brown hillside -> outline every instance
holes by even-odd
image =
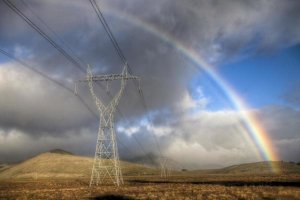
[[[212,170],[203,170],[202,173],[210,173],[231,174],[269,174],[274,173],[274,172],[273,168],[277,169],[277,172],[281,173],[286,174],[300,173],[300,166],[295,163],[286,162],[280,161],[266,161],[264,162],[248,163],[236,165],[231,166],[220,169]]]
[[[9,168],[9,165],[1,163],[0,164],[0,172],[5,170]]]
[[[93,158],[66,154],[56,153],[52,153],[48,152],[39,155],[23,162],[19,164],[13,166],[1,172],[0,173],[0,179],[9,179],[46,178],[89,178],[90,176],[93,162]],[[124,175],[131,175],[154,174],[158,174],[157,170],[141,165],[125,162],[121,161],[122,170]]]

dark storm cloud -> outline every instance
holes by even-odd
[[[277,149],[280,157],[286,160],[290,160],[299,161],[300,159],[299,154],[300,156],[300,148],[299,150],[300,142],[299,135],[300,125],[299,120],[300,122],[300,110],[292,108],[283,106],[270,106],[272,107],[267,107],[261,110],[259,115],[263,125],[271,136],[273,141],[275,141],[275,146]]]
[[[11,163],[18,162],[44,152],[57,148],[66,150],[72,152],[76,154],[87,155],[91,155],[94,153],[95,141],[96,134],[88,129],[83,128],[72,131],[60,137],[48,135],[44,135],[43,137],[32,137],[17,130],[13,130],[5,131],[5,135],[1,129],[0,132],[0,162]]]
[[[291,140],[295,139],[299,137],[300,123],[299,125],[300,115],[300,111],[294,108],[282,106],[272,106],[264,108],[260,112],[260,117],[263,122],[263,123],[267,128],[269,133],[271,133],[275,140],[282,140],[286,139]]]
[[[297,25],[300,21],[300,15],[298,11],[300,7],[299,1],[236,1],[232,1],[173,1],[166,6],[166,11],[162,9],[162,13],[168,13],[167,17],[161,17],[165,20],[158,20],[161,26],[173,33],[179,38],[195,48],[199,49],[208,57],[212,57],[211,62],[223,62],[232,59],[236,59],[236,56],[252,46],[251,51],[244,52],[247,54],[264,50],[275,49],[291,45],[299,41],[300,29]]]
[[[188,46],[199,51],[212,63],[222,63],[267,49],[282,48],[300,41],[299,1],[236,1],[156,0],[147,1],[135,0],[113,0],[109,1],[96,1],[102,6],[104,14],[135,74],[141,77],[146,100],[151,112],[159,112],[152,118],[158,134],[162,129],[171,135],[159,136],[165,152],[174,147],[175,142],[182,141],[179,145],[198,143],[201,153],[212,151],[217,153],[213,159],[225,156],[217,149],[224,149],[229,152],[234,150],[233,142],[241,140],[236,134],[240,130],[238,118],[232,114],[233,122],[217,126],[227,117],[219,113],[206,114],[195,119],[181,119],[187,113],[177,108],[177,104],[182,103],[188,92],[187,87],[191,78],[197,74],[188,61],[169,45],[157,37],[112,13],[121,11],[135,16],[152,24],[178,39]],[[78,140],[73,135],[83,138],[79,130],[88,127],[88,136],[94,137],[97,130],[97,121],[73,95],[60,89],[36,75],[25,71],[16,63],[1,63],[1,72],[5,80],[0,86],[1,93],[0,108],[0,128],[8,130],[10,137],[5,137],[13,144],[13,133],[25,138],[29,136],[40,136],[46,147],[52,147],[62,137],[64,141],[63,145],[73,150],[78,143],[71,143]],[[52,0],[46,1],[26,1],[30,9],[20,1],[11,1],[71,55],[76,55],[93,66],[93,71],[99,73],[119,73],[122,65],[89,2],[81,0],[67,1]],[[0,5],[0,46],[49,76],[73,88],[73,81],[85,76],[85,65],[79,70],[13,12],[1,0]],[[125,95],[121,101],[120,108],[127,120],[117,115],[118,122],[128,125],[137,123],[145,114],[135,87],[132,83],[128,83]],[[149,129],[144,127],[137,135],[139,141],[143,141],[146,153],[157,155],[156,147],[149,139]],[[88,93],[86,85],[79,85],[79,93],[94,111],[97,111]],[[132,138],[121,134],[119,138],[135,152],[140,148]],[[58,39],[35,15],[39,16],[59,37]],[[88,148],[95,149],[89,140],[84,143]],[[203,128],[203,119],[212,123]],[[101,91],[101,98],[106,99],[106,93]],[[202,134],[193,135],[202,127]],[[214,117],[218,117],[217,124],[212,122]],[[85,149],[77,153],[90,153]],[[32,143],[26,140],[24,146]],[[232,133],[235,139],[230,142]],[[142,155],[138,153],[131,159]],[[46,138],[52,136],[58,140]],[[27,152],[33,152],[34,148]]]

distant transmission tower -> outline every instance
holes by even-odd
[[[87,71],[87,75],[85,79],[79,82],[88,82],[89,89],[98,109],[100,117],[100,123],[98,133],[97,143],[92,171],[90,182],[90,186],[106,183],[111,181],[118,186],[123,183],[123,179],[120,165],[117,145],[116,136],[114,125],[114,114],[116,110],[120,100],[125,88],[127,80],[134,79],[139,81],[139,77],[130,75],[127,69],[127,65],[125,65],[121,74],[101,75],[97,75],[93,76],[91,70],[88,65]],[[113,81],[116,80],[120,80],[121,84],[120,89],[107,105],[102,102],[95,93],[93,85],[93,82],[102,81],[108,82],[109,81]]]
[[[175,167],[179,164],[175,161],[169,158],[165,157],[161,157],[160,160],[161,174],[161,178],[167,178],[171,176],[172,171],[175,171],[176,169],[177,168],[178,171],[178,167],[177,167]]]
[[[160,160],[161,174],[161,176],[162,178],[166,178],[168,174],[167,173],[167,159],[163,157],[161,157]]]

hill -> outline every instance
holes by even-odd
[[[49,153],[63,154],[66,155],[75,155],[73,153],[60,149],[52,149],[54,150],[50,150]]]
[[[4,163],[0,163],[0,172],[5,170],[9,168],[9,165],[8,165]]]
[[[93,158],[73,155],[61,151],[55,152],[46,152],[25,161],[10,167],[0,173],[0,179],[11,179],[44,178],[89,178],[91,174],[91,171],[93,163]],[[149,167],[137,164],[121,161],[122,171],[124,175],[132,175],[151,174],[158,173],[157,170],[153,169]]]
[[[300,165],[295,164],[297,163],[278,161],[265,161],[261,162],[249,163],[234,165],[220,169],[206,170],[197,170],[198,173],[207,174],[269,174],[274,173],[274,169],[279,172],[285,174],[300,173]]]
[[[0,164],[0,179],[16,179],[49,178],[90,178],[93,162],[93,158],[90,157],[78,156],[66,151],[57,149],[44,153],[40,154],[34,157],[17,164],[13,165]],[[235,165],[219,169],[199,170],[182,172],[178,172],[178,174],[188,174],[192,175],[199,174],[226,174],[230,175],[239,174],[269,174],[273,173],[271,166],[275,166],[281,173],[290,174],[296,173],[300,175],[300,166],[295,163],[278,161],[279,162],[262,162],[250,163]],[[123,175],[127,176],[150,175],[159,174],[160,172],[156,169],[143,165],[122,161],[121,160],[122,171]]]

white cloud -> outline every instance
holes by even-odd
[[[131,135],[135,134],[140,131],[140,127],[136,126],[134,126],[126,127],[126,128],[122,126],[118,126],[117,129],[118,132],[124,133],[128,136],[133,136]]]
[[[29,134],[39,133],[36,135],[42,135],[43,132],[59,132],[63,130],[77,128],[88,122],[86,121],[91,119],[90,115],[71,92],[67,91],[60,87],[54,85],[54,84],[33,72],[15,63],[6,63],[0,65],[0,92],[1,96],[0,101],[0,125],[4,128],[16,128],[31,133]]]
[[[209,103],[210,102],[209,98],[204,95],[203,90],[201,86],[199,86],[195,89],[196,91],[196,95],[195,93],[196,98],[194,99],[188,91],[186,90],[183,91],[183,94],[179,100],[176,104],[175,108],[179,111],[183,111],[190,110],[190,111],[195,110],[204,110]]]
[[[173,131],[173,129],[171,127],[167,126],[152,126],[151,124],[147,124],[146,127],[147,131],[153,134],[154,134],[159,137],[166,136],[172,133]]]
[[[247,162],[256,161],[261,159],[253,142],[247,136],[248,132],[242,124],[240,114],[236,111],[202,111],[192,115],[186,115],[177,122],[176,123],[173,128],[173,133],[168,139],[173,140],[170,143],[170,147],[166,149],[168,155],[170,156],[175,160],[180,160],[184,153],[187,166],[188,160],[195,166],[202,167],[210,165],[211,166],[217,165],[221,159],[223,164],[234,164],[240,162]],[[194,153],[186,147],[191,147],[195,149]],[[180,151],[181,152],[180,156],[171,152],[176,152]],[[193,155],[197,155],[198,159],[194,160]],[[176,143],[182,144],[178,146]]]
[[[154,142],[152,133],[156,137],[163,155],[176,161],[180,164],[187,168],[198,168],[217,167],[244,162],[260,161],[261,159],[254,143],[250,139],[249,134],[242,123],[241,116],[239,111],[231,110],[212,111],[200,110],[196,111],[191,114],[189,105],[197,105],[191,97],[187,102],[184,98],[179,103],[181,112],[179,116],[174,117],[172,112],[165,115],[161,113],[156,116],[163,120],[163,124],[152,124],[144,121],[138,122],[139,126],[130,126],[126,129],[122,128],[120,132],[130,132],[130,130],[135,130],[135,136],[137,140],[141,140],[142,145],[146,143],[147,151],[159,155]],[[154,122],[157,120],[154,115]],[[205,98],[203,94],[200,98]],[[151,147],[149,148],[149,143]]]
[[[183,167],[191,169],[208,168],[218,168],[239,163],[246,162],[256,161],[258,159],[251,152],[243,151],[239,148],[233,149],[228,149],[220,147],[209,151],[196,141],[192,142],[187,142],[183,140],[176,138],[170,146],[166,149],[165,154],[170,157],[176,161],[179,161],[180,165]]]

